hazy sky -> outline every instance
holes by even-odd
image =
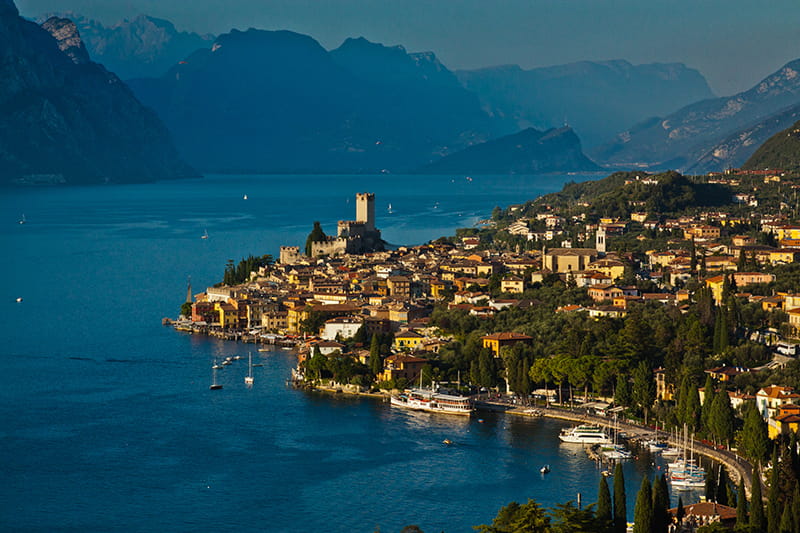
[[[288,29],[311,35],[328,49],[338,46],[346,37],[359,36],[388,45],[402,44],[410,51],[432,50],[451,70],[515,63],[527,68],[585,60],[626,59],[635,64],[654,62],[682,62],[702,72],[717,95],[728,95],[746,89],[793,58],[800,58],[800,0],[378,0],[15,0],[22,15],[31,17],[50,11],[72,11],[108,24],[143,13],[172,21],[179,29],[220,35],[234,28]]]

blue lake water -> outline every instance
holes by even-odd
[[[210,176],[204,179],[126,186],[2,190],[0,198],[0,237],[4,254],[0,294],[2,374],[0,397],[1,530],[11,531],[178,531],[259,529],[269,531],[399,531],[404,525],[417,524],[425,531],[472,531],[471,526],[490,522],[502,504],[534,498],[545,506],[567,501],[582,493],[584,503],[595,500],[600,472],[581,450],[557,442],[560,422],[482,415],[483,421],[399,412],[376,400],[322,396],[293,390],[284,385],[295,360],[289,351],[258,353],[254,388],[244,387],[245,359],[219,372],[223,391],[209,392],[211,362],[222,355],[246,355],[248,346],[181,334],[160,325],[162,316],[174,317],[185,296],[188,275],[196,293],[220,280],[226,260],[265,252],[277,256],[280,244],[302,244],[315,219],[331,234],[338,219],[353,219],[355,192],[375,191],[378,223],[387,242],[417,245],[489,216],[493,206],[519,203],[588,177],[552,175],[503,177],[357,176]],[[626,464],[630,516],[641,477],[652,473],[648,457]],[[543,478],[537,470],[548,462],[554,471]],[[456,445],[442,446],[445,437]]]

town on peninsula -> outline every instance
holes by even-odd
[[[601,180],[567,184],[562,191],[494,210],[490,219],[422,245],[388,249],[377,226],[374,194],[357,193],[355,221],[339,221],[336,236],[328,236],[317,221],[304,246],[281,246],[278,262],[266,254],[228,263],[222,282],[196,295],[188,294],[176,329],[245,342],[276,344],[296,349],[298,363],[292,383],[315,389],[393,397],[426,387],[453,397],[467,397],[478,406],[531,416],[544,414],[611,427],[611,416],[626,421],[629,435],[644,427],[662,428],[667,443],[679,445],[683,432],[697,443],[698,451],[727,467],[703,479],[711,509],[697,507],[692,520],[732,524],[736,516],[735,495],[760,498],[761,484],[786,474],[797,487],[796,437],[800,418],[800,231],[797,193],[800,175],[795,171],[734,170],[701,176],[620,171]],[[774,501],[792,502],[792,493],[776,492]]]

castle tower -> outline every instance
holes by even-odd
[[[596,249],[599,254],[606,254],[606,231],[601,225],[596,232]]]
[[[184,301],[191,303],[192,301],[192,297],[191,276],[188,276],[187,287],[187,291],[186,300]]]
[[[375,220],[374,193],[356,193],[356,222],[363,222],[367,231],[375,231]]]

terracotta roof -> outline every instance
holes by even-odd
[[[686,517],[692,515],[700,517],[719,517],[721,521],[731,520],[736,518],[736,509],[725,505],[718,504],[714,502],[702,502],[684,506],[685,513]],[[677,507],[669,509],[669,512],[673,515],[677,515]]]

